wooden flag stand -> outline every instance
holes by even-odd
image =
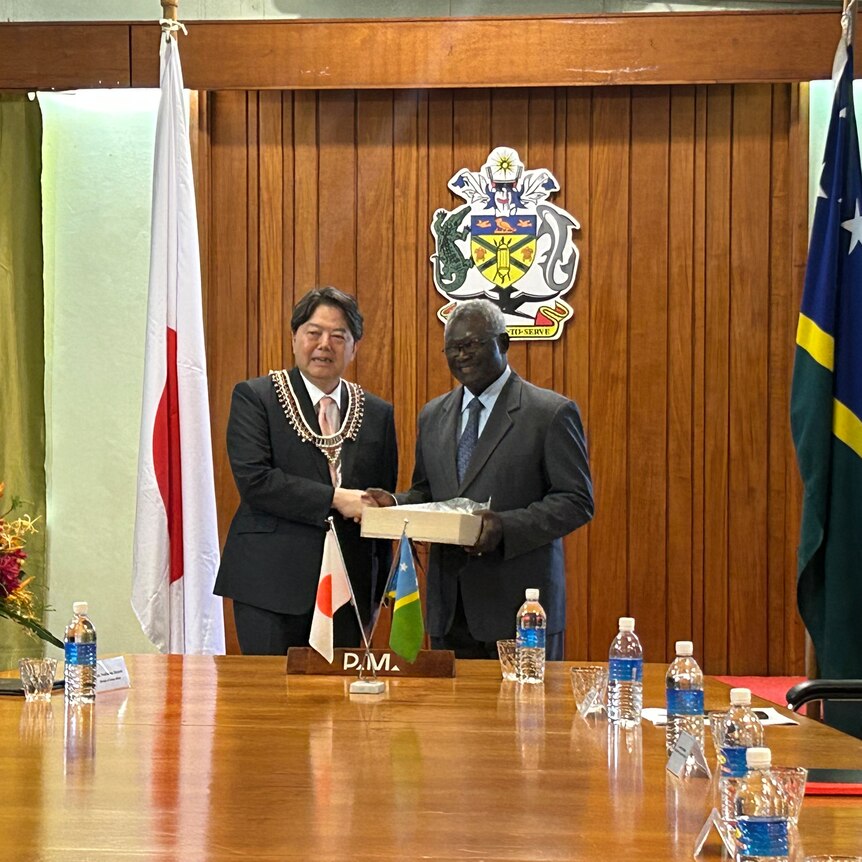
[[[378,677],[395,678],[404,677],[455,678],[455,661],[454,652],[447,650],[421,650],[412,664],[388,649],[372,649],[363,669],[363,673],[372,674]],[[310,647],[290,647],[287,654],[286,674],[355,676],[359,674],[361,664],[365,658],[365,648],[335,648],[332,664]]]

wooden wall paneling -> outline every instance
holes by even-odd
[[[504,88],[491,90],[490,138],[484,154],[479,162],[471,166],[476,171],[484,162],[491,149],[500,146],[511,147],[517,151],[521,160],[527,169],[539,167],[532,159],[530,144],[529,120],[531,101],[531,92],[527,90],[511,89]],[[528,363],[528,344],[522,341],[515,341],[510,343],[508,359],[513,370],[526,379],[532,380]]]
[[[566,210],[567,174],[567,97],[565,88],[557,88],[554,92],[554,123],[552,167],[561,186],[561,192],[556,195],[555,201]],[[557,339],[552,346],[552,372],[556,388],[562,393],[566,394],[566,353],[563,340]],[[567,301],[574,298],[575,285],[566,297]],[[572,232],[574,243],[578,242],[578,230]],[[572,321],[568,321],[567,326],[571,325]]]
[[[318,284],[331,285],[356,296],[357,274],[357,214],[358,192],[357,186],[356,91],[321,91],[318,97],[318,174],[317,178],[318,208],[317,216]],[[351,370],[352,376],[357,374],[358,366]]]
[[[562,188],[562,180],[557,171],[555,163],[555,112],[556,108],[555,91],[550,88],[536,88],[529,91],[527,140],[529,156],[529,160],[526,164],[527,169],[547,168],[557,176]],[[562,390],[562,378],[556,382],[554,374],[554,342],[527,342],[527,360],[524,366],[524,372],[534,384],[545,388]],[[556,201],[560,194],[551,197],[551,201]]]
[[[705,459],[705,432],[704,423],[706,392],[706,218],[707,87],[695,87],[694,106],[694,182],[692,190],[692,205],[694,226],[691,254],[692,277],[692,473],[691,563],[692,579],[692,639],[697,645],[699,658],[704,659],[706,647],[704,535],[705,531],[704,508],[706,475],[703,467]]]
[[[591,135],[592,89],[570,89],[563,91],[565,110],[557,109],[558,126],[563,119],[565,124],[561,133],[565,142],[564,177],[558,176],[562,186],[561,205],[577,219],[580,229],[573,232],[579,252],[579,266],[574,287],[565,297],[574,313],[555,349],[563,364],[563,376],[554,378],[562,380],[564,394],[574,399],[580,408],[592,464],[593,447],[590,402],[590,345],[591,177]],[[586,660],[589,656],[591,617],[589,602],[591,571],[590,543],[591,527],[587,525],[568,537],[564,542],[567,566],[567,609],[566,658]]]
[[[411,474],[408,468],[415,433],[418,404],[417,386],[420,351],[424,346],[419,339],[420,326],[417,310],[419,292],[426,275],[423,210],[419,202],[419,188],[425,182],[426,147],[420,148],[419,116],[420,98],[415,91],[395,92],[393,99],[393,144],[392,167],[393,221],[392,233],[393,249],[392,281],[389,300],[392,306],[391,358],[393,363],[393,393],[396,427],[399,445],[399,489],[409,486]]]
[[[790,203],[792,213],[791,226],[792,231],[790,312],[785,333],[791,356],[795,355],[795,335],[804,282],[808,242],[809,89],[809,85],[805,83],[792,88],[790,141],[792,172]],[[796,587],[797,548],[799,537],[802,502],[802,487],[792,441],[787,443],[786,462],[785,511],[785,621],[785,673],[802,674],[805,670],[805,632],[797,610]],[[787,373],[792,376],[792,359]]]
[[[281,176],[282,180],[282,214],[281,218],[282,236],[281,240],[282,258],[281,314],[282,318],[282,351],[281,358],[275,367],[290,367],[292,363],[292,334],[290,323],[293,307],[295,303],[295,272],[296,268],[295,219],[297,208],[295,202],[296,179],[295,166],[294,117],[294,93],[284,91],[281,95],[282,151]]]
[[[419,166],[416,187],[416,235],[417,239],[415,251],[416,283],[416,373],[415,377],[417,414],[427,400],[427,359],[430,354],[429,341],[429,330],[434,313],[432,309],[441,298],[433,286],[430,256],[433,251],[433,242],[430,232],[430,227],[433,209],[432,198],[436,198],[436,191],[432,192],[431,183],[437,181],[432,170],[430,118],[430,93],[426,89],[417,92],[417,158]],[[408,463],[412,472],[412,442],[407,451],[403,451],[400,468],[402,474]],[[448,115],[451,121],[451,109]]]
[[[233,385],[257,371],[249,366],[248,338],[247,199],[247,141],[246,94],[241,92],[211,94],[211,218],[207,314],[209,383],[211,396],[214,458],[220,534],[223,538],[238,501],[225,446],[225,435]]]
[[[131,86],[130,27],[125,23],[92,22],[46,23],[20,23],[2,22],[0,26],[0,89],[61,90],[80,88],[115,88]],[[156,80],[152,86],[158,87],[159,35],[157,30],[150,30],[148,43],[141,42],[142,51],[148,50],[155,62]]]
[[[667,591],[674,590],[676,577],[687,577],[686,570],[667,572],[667,528],[668,278],[668,248],[670,93],[666,87],[639,88],[632,93],[631,114],[629,285],[629,362],[627,427],[629,435],[628,480],[629,589],[631,613],[635,616],[648,661],[664,661],[667,657]]]
[[[395,197],[401,192],[393,182],[394,150],[393,91],[360,91],[357,95],[357,122],[356,126],[357,168],[356,235],[357,297],[364,314],[368,335],[357,357],[358,379],[373,392],[391,402],[395,397],[393,382],[393,343],[395,298],[394,287],[394,246],[413,241],[410,219],[405,225],[395,221],[394,214]],[[397,148],[411,148],[411,142],[398,140]]]
[[[768,387],[770,166],[772,115],[772,88],[768,85],[737,85],[734,92],[731,209],[733,216],[731,235],[730,358],[730,442],[729,533],[730,640],[729,671],[733,673],[755,673],[767,666],[767,536],[768,438],[766,424]]]
[[[259,315],[258,366],[262,373],[283,367],[283,287],[286,254],[284,244],[284,180],[283,176],[284,152],[282,106],[282,94],[277,91],[262,91],[258,95],[259,255]]]
[[[667,373],[667,599],[667,646],[672,649],[674,641],[681,639],[694,641],[697,659],[702,660],[702,644],[700,633],[694,634],[693,585],[695,575],[693,558],[694,428],[694,349],[695,339],[694,316],[694,235],[697,186],[695,179],[696,130],[695,87],[674,87],[670,94],[670,141],[668,198]]]
[[[785,584],[793,563],[785,559],[785,506],[789,435],[789,386],[793,347],[787,336],[788,320],[791,316],[792,282],[791,175],[792,167],[790,161],[791,85],[776,85],[773,89],[771,142],[771,179],[769,242],[769,289],[768,392],[768,412],[767,582],[767,652],[769,673],[780,675],[783,670],[786,616]]]
[[[232,389],[237,382],[256,373],[256,359],[249,354],[249,330],[257,321],[250,323],[248,297],[257,287],[248,283],[248,179],[247,97],[245,93],[210,93],[207,100],[210,117],[210,209],[206,212],[211,227],[203,236],[210,239],[209,248],[201,252],[208,258],[206,317],[208,373],[213,441],[214,476],[220,539],[224,541],[230,521],[236,509],[238,498],[227,455],[225,440]],[[239,652],[231,604],[227,599],[224,604],[226,648],[229,653]]]
[[[261,367],[259,344],[261,321],[261,298],[259,230],[260,218],[260,188],[258,140],[258,91],[249,91],[246,96],[247,136],[246,154],[247,158],[247,225],[246,248],[247,277],[248,325],[247,344],[249,373],[253,375],[262,374],[269,370]]]
[[[693,218],[693,231],[691,253],[692,285],[692,479],[691,561],[692,573],[692,638],[696,645],[696,654],[701,661],[705,661],[705,569],[704,548],[705,526],[705,475],[703,467],[705,459],[705,356],[706,352],[705,321],[706,249],[705,243],[706,199],[707,105],[707,88],[699,85],[695,90],[694,115],[694,159],[692,196]]]
[[[834,10],[740,12],[717,11],[686,14],[637,14],[487,18],[390,19],[194,22],[192,37],[182,46],[186,86],[197,89],[261,88],[311,89],[443,87],[615,85],[807,80],[829,76],[839,30]],[[157,23],[131,25],[131,58],[123,57],[135,87],[158,85]],[[517,31],[517,62],[500,62],[500,45],[509,44]],[[71,73],[68,46],[54,43],[61,67]],[[17,71],[6,63],[0,69],[11,76]],[[127,31],[122,48],[130,50]],[[27,64],[33,75],[40,68]]]
[[[426,210],[426,223],[430,232],[425,236],[432,254],[434,246],[430,231],[434,212],[440,208],[451,210],[463,201],[451,193],[446,185],[456,170],[464,166],[459,160],[456,164],[455,145],[455,94],[450,91],[428,93],[428,200]],[[426,286],[427,309],[425,318],[426,332],[426,350],[424,366],[425,400],[430,400],[448,390],[453,382],[444,357],[441,352],[443,345],[443,326],[437,316],[437,311],[447,303],[446,298],[436,290],[430,277],[430,260],[429,276]]]
[[[628,584],[628,443],[627,416],[628,358],[629,186],[630,92],[628,87],[594,91],[591,135],[590,274],[590,370],[589,418],[591,438],[591,467],[595,484],[596,516],[590,527],[590,558],[593,568],[590,579],[590,657],[603,657],[616,630],[617,617],[630,611]]]
[[[730,197],[727,183],[731,167],[732,98],[730,86],[709,87],[706,108],[705,238],[704,331],[705,354],[704,359],[704,600],[705,616],[704,639],[704,663],[709,673],[723,673],[727,670],[729,613],[728,602],[728,443],[729,298],[730,276]]]
[[[318,216],[320,206],[319,199],[318,94],[313,91],[301,91],[294,94],[294,114],[293,121],[294,143],[294,210],[293,217],[294,295],[296,300],[319,283],[318,252],[319,223]]]

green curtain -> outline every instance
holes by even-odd
[[[46,596],[45,545],[46,484],[45,459],[43,268],[41,212],[41,152],[42,124],[39,104],[25,95],[0,95],[0,481],[6,482],[6,494],[0,502],[0,512],[5,511],[12,495],[22,498],[22,512],[39,518],[39,533],[29,538],[26,548],[28,555],[26,574],[35,576],[34,591],[42,602]],[[43,654],[43,644],[6,619],[0,619],[0,668],[16,667],[21,656]]]

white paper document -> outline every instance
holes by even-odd
[[[769,707],[756,707],[754,710],[764,727],[768,726],[783,725],[798,725],[797,721],[780,713],[777,709]],[[642,711],[642,717],[657,726],[665,726],[667,723],[667,713],[665,708],[644,708]],[[709,719],[707,715],[704,722],[709,725]]]

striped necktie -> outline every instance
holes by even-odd
[[[321,433],[325,436],[331,436],[338,432],[340,425],[340,411],[338,405],[331,396],[323,396],[318,403],[318,417]],[[341,466],[339,457],[338,464],[328,464],[333,487],[340,487],[341,481]]]
[[[479,438],[479,421],[481,412],[484,406],[477,396],[468,405],[468,418],[466,426],[458,441],[456,453],[456,465],[458,482],[461,483],[467,471]]]

